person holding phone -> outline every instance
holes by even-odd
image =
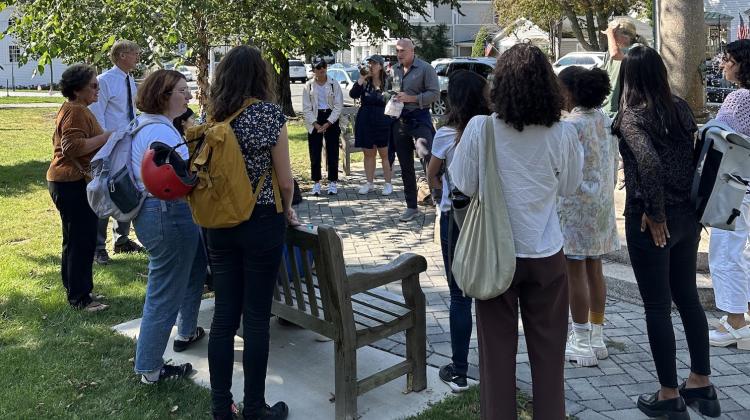
[[[387,76],[384,69],[385,60],[379,55],[372,55],[367,58],[367,66],[360,69],[360,77],[349,93],[351,98],[360,100],[360,108],[357,114],[355,128],[355,147],[363,148],[365,172],[367,182],[359,189],[358,193],[364,195],[369,193],[373,188],[376,159],[376,155],[380,155],[385,183],[381,195],[390,195],[393,191],[391,180],[391,167],[388,160],[387,149],[392,119],[384,114],[386,103],[390,96],[391,82]]]

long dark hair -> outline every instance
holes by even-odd
[[[750,40],[746,39],[738,40],[729,43],[726,47],[726,53],[736,62],[739,67],[737,77],[741,88],[750,89]]]
[[[502,54],[498,59],[494,72],[494,78],[490,98],[499,119],[503,120],[519,131],[523,131],[524,127],[530,125],[541,125],[549,127],[560,120],[563,101],[558,82],[547,57],[539,48],[530,44],[523,43],[515,45]]]
[[[216,121],[222,121],[238,110],[247,99],[254,98],[264,101],[271,100],[271,93],[269,87],[269,71],[267,62],[263,59],[259,50],[253,47],[243,45],[232,48],[223,58],[218,65],[211,85],[207,113],[210,118]]]
[[[670,128],[677,128],[681,127],[668,79],[666,67],[660,55],[652,48],[640,45],[631,49],[622,61],[619,76],[619,82],[622,87],[619,100],[619,112],[613,124],[613,132],[618,133],[620,127],[622,116],[628,108],[639,108],[655,117],[658,127],[654,127],[661,131],[662,136],[666,135]]]
[[[485,78],[474,72],[462,69],[455,71],[450,74],[447,94],[449,109],[446,120],[446,125],[455,128],[457,132],[455,143],[458,143],[463,132],[469,121],[476,115],[488,115],[490,111],[489,101],[487,93],[487,82]]]

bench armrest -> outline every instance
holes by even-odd
[[[416,275],[418,277],[419,273],[426,271],[427,265],[425,258],[423,256],[411,253],[404,253],[392,261],[386,264],[364,269],[351,270],[347,272],[347,283],[349,287],[351,295],[359,293],[397,281],[404,280]]]

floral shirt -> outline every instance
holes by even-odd
[[[614,203],[614,190],[616,178],[618,155],[616,139],[610,134],[611,120],[601,110],[576,107],[564,119],[576,127],[579,139],[584,151],[583,180],[574,195],[558,197],[558,212],[564,240],[564,251],[566,255],[597,256],[612,252],[620,248],[616,223]]]
[[[265,181],[257,202],[258,204],[271,205],[275,204],[270,170],[272,166],[271,148],[276,145],[281,129],[287,120],[279,106],[265,102],[259,102],[250,106],[231,122],[231,126],[237,138],[246,163],[247,172],[254,190],[263,174],[267,173]]]

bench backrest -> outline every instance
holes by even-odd
[[[286,243],[287,259],[281,263],[278,281],[274,293],[274,300],[307,315],[298,314],[307,322],[316,322],[320,328],[331,332],[340,331],[342,325],[353,325],[351,303],[348,288],[346,284],[346,271],[341,240],[332,227],[321,225],[316,227],[308,225],[297,227],[291,227],[287,229]],[[294,318],[289,320],[295,322]]]

